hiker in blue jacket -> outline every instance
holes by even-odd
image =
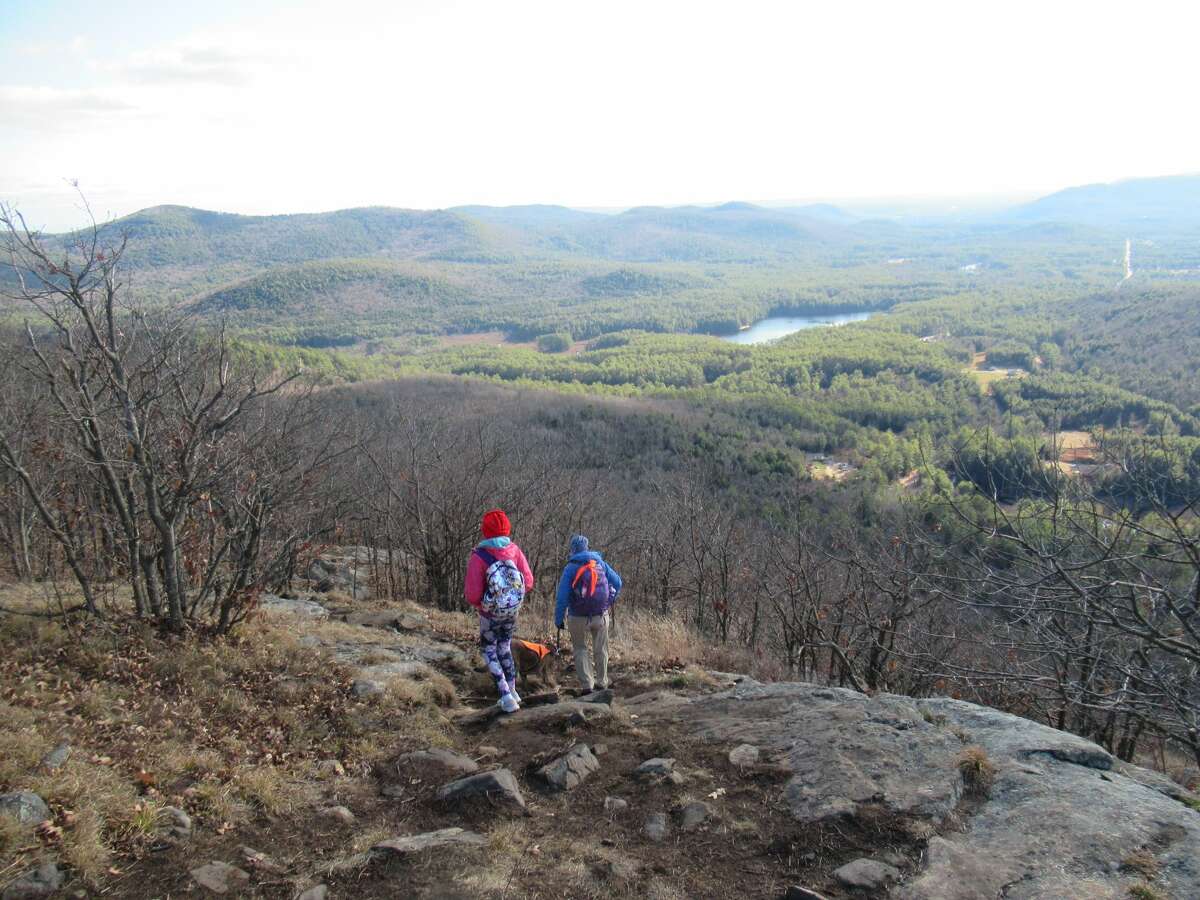
[[[570,540],[568,561],[558,584],[555,617],[556,627],[562,629],[567,623],[572,643],[576,672],[580,687],[587,692],[608,687],[608,636],[611,610],[622,588],[622,580],[616,571],[605,561],[600,553],[589,550],[588,538],[576,534]],[[593,653],[589,654],[589,635],[594,646]]]

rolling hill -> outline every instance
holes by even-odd
[[[1179,175],[1165,177],[1132,179],[1104,184],[1095,184],[1073,187],[1046,196],[1012,210],[1005,218],[1031,222],[1059,221],[1101,226],[1135,226],[1170,229],[1200,225],[1200,175]]]
[[[125,263],[134,269],[183,269],[201,266],[265,266],[332,258],[382,256],[396,258],[414,258],[482,252],[488,247],[487,229],[479,223],[453,212],[368,207],[324,213],[264,216],[247,216],[175,206],[156,206],[107,223],[102,229],[110,235],[127,234],[130,241]]]

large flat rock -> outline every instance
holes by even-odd
[[[852,691],[795,683],[763,685],[744,678],[730,690],[698,698],[660,692],[632,698],[626,702],[643,728],[669,722],[727,751],[745,742],[759,748],[762,758],[788,775],[781,798],[797,821],[807,823],[853,814],[866,805],[937,828],[950,823],[952,815],[969,814],[964,829],[947,828],[930,839],[925,867],[892,890],[903,900],[959,900],[1002,896],[1008,900],[1122,898],[1143,879],[1121,868],[1130,852],[1144,848],[1154,854],[1162,870],[1154,886],[1164,897],[1200,898],[1200,815],[1179,801],[1180,790],[1152,773],[1120,764],[1096,744],[1015,716],[949,699],[914,700],[890,695],[870,697]],[[959,806],[964,788],[957,764],[965,743],[982,747],[996,771],[990,797],[974,806]]]
[[[376,844],[371,849],[372,854],[380,856],[410,856],[448,847],[479,847],[486,846],[487,842],[483,836],[457,827],[452,827],[415,835],[397,837]]]
[[[626,703],[644,727],[661,718],[682,722],[701,739],[736,746],[747,742],[792,774],[782,796],[794,818],[806,823],[855,812],[862,804],[881,804],[895,813],[940,821],[954,810],[963,791],[956,762],[963,744],[950,730],[931,725],[911,703],[881,703],[852,691],[789,683],[766,685],[744,681],[730,691],[702,697],[684,697],[667,692],[632,698]]]
[[[459,724],[464,727],[524,727],[541,728],[571,725],[594,724],[612,718],[612,707],[603,703],[591,703],[571,700],[528,708],[524,707],[514,714],[506,714],[494,705],[460,717]]]

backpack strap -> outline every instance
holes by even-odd
[[[500,560],[486,549],[478,546],[474,551],[477,556],[485,563],[485,569],[489,568],[494,564]]]
[[[587,592],[588,596],[594,594],[597,585],[598,577],[597,569],[595,560],[589,560],[586,565],[581,565],[578,569],[572,581],[572,588],[574,589],[585,575],[590,576],[590,587]]]

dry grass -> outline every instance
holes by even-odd
[[[326,874],[331,875],[362,869],[369,863],[370,848],[381,842],[395,836],[394,832],[381,826],[357,831],[351,838],[348,844],[331,859],[325,862],[314,875]],[[312,881],[320,881],[320,877],[314,877]]]
[[[64,621],[0,614],[0,678],[7,689],[0,703],[0,790],[32,790],[47,800],[60,837],[40,838],[6,820],[0,826],[0,873],[15,874],[52,851],[86,884],[103,891],[110,866],[125,870],[150,848],[160,808],[170,804],[188,810],[199,830],[235,831],[257,817],[288,817],[313,806],[319,789],[312,772],[319,759],[338,758],[350,769],[368,770],[372,760],[395,750],[397,743],[418,746],[450,744],[444,708],[457,702],[451,681],[432,670],[415,680],[398,680],[382,697],[359,700],[350,691],[350,674],[319,649],[300,644],[293,624],[258,618],[225,640],[163,635],[144,625],[117,619]],[[44,755],[64,739],[72,746],[71,759],[52,772],[39,765]],[[36,590],[5,591],[0,605],[45,606]],[[361,640],[364,629],[327,624],[329,633],[346,629]]]
[[[1144,847],[1130,852],[1121,862],[1123,870],[1135,873],[1152,882],[1158,875],[1160,871],[1160,863],[1153,853]]]
[[[1165,896],[1151,885],[1147,884],[1137,884],[1129,887],[1128,891],[1128,895],[1135,900],[1168,900]]]
[[[978,746],[971,746],[964,749],[961,753],[958,760],[958,766],[968,793],[978,797],[985,797],[989,794],[995,779],[996,769],[983,748]]]

